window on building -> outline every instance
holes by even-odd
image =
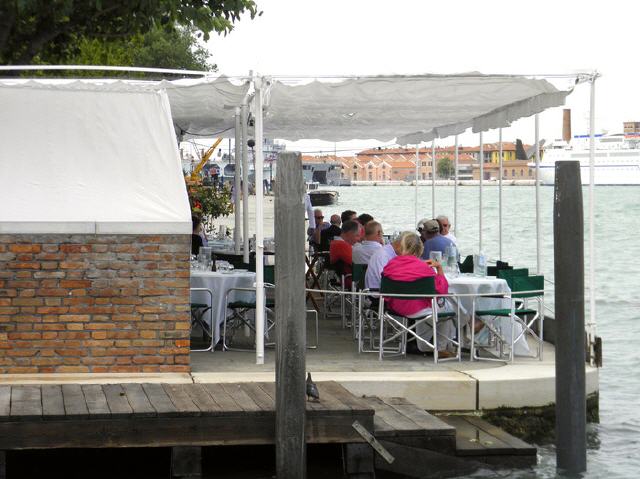
[[[421,179],[424,180],[426,179],[426,174],[424,173],[422,173],[422,175]]]
[[[429,173],[428,176],[429,179],[431,179],[432,175],[432,173]]]
[[[426,161],[422,161],[421,163],[421,167],[422,165],[423,167],[427,166],[427,162]]]
[[[357,172],[354,172],[353,175],[353,179],[356,180],[357,180]]]
[[[532,177],[533,171],[530,169],[528,172],[529,177]]]
[[[387,178],[386,173],[387,172],[383,172],[382,175],[383,182],[384,180],[385,182]]]
[[[372,181],[373,177],[371,170],[368,174],[368,177],[369,181]]]
[[[524,175],[524,171],[522,168],[520,171],[520,177],[523,177]]]
[[[512,177],[515,177],[516,173],[516,170],[514,169],[512,169]]]
[[[370,170],[374,167],[370,164],[368,166],[369,171]]]
[[[508,171],[509,170],[505,169],[504,168],[503,177],[507,177],[508,175]]]

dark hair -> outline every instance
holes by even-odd
[[[356,212],[351,210],[346,210],[341,213],[341,221],[343,222],[351,220],[351,217],[356,214]]]
[[[370,221],[374,220],[373,216],[370,215],[366,213],[362,213],[357,218],[359,223],[364,226],[365,225]]]
[[[360,226],[358,222],[356,221],[351,220],[347,220],[342,224],[341,231],[343,233],[356,232],[359,230]]]

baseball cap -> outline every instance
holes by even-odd
[[[428,233],[433,233],[438,232],[440,228],[438,223],[437,220],[431,219],[422,219],[418,224],[418,230],[423,231],[423,230],[427,232]]]

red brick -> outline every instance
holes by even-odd
[[[79,262],[63,261],[62,263],[61,261],[59,267],[62,269],[83,269],[87,267],[87,263],[83,262]]]
[[[90,372],[89,368],[86,366],[60,366],[56,368],[56,372],[61,373],[83,373]]]
[[[60,283],[60,287],[65,288],[86,288],[91,286],[92,282],[91,280],[61,280]]]
[[[139,356],[133,358],[133,363],[136,364],[161,364],[165,363],[165,357],[161,356]]]
[[[62,244],[59,249],[63,252],[68,253],[88,253],[92,251],[92,246],[85,244]]]
[[[9,262],[7,266],[11,269],[24,269],[39,270],[40,268],[40,262]]]
[[[87,355],[87,351],[83,349],[78,349],[66,348],[64,349],[56,349],[55,351],[58,355],[63,356],[77,356],[82,357]]]
[[[41,249],[41,245],[37,244],[10,244],[9,247],[9,251],[15,253],[40,253]]]

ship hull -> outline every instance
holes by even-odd
[[[604,165],[594,165],[594,185],[640,185],[640,163],[636,164]],[[540,164],[540,180],[542,185],[553,185],[555,178],[555,164]],[[588,165],[581,164],[580,170],[581,176],[581,184],[586,185],[590,184],[590,169]]]

